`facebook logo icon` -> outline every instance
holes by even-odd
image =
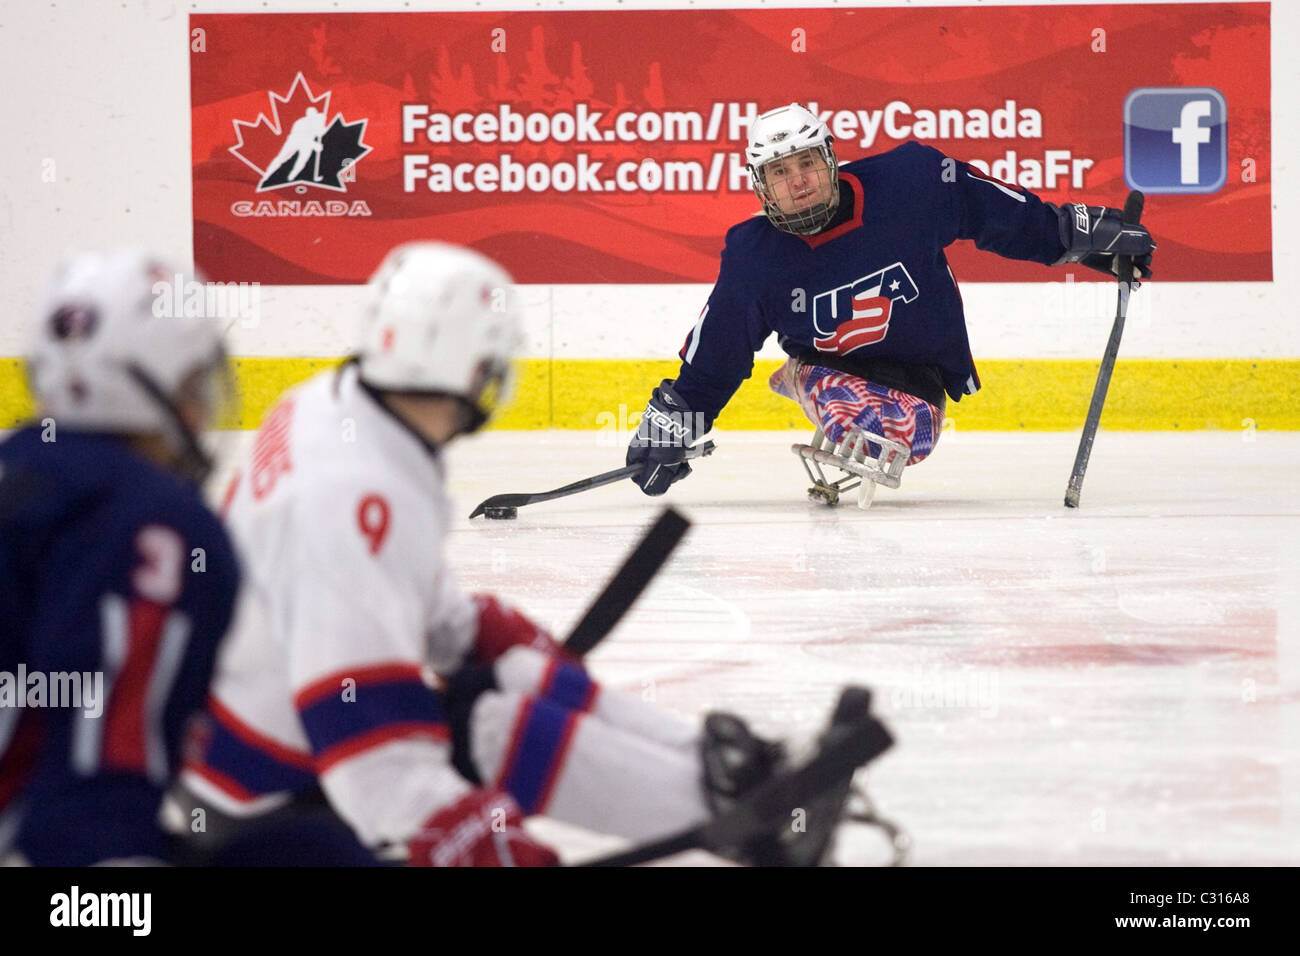
[[[1130,188],[1149,193],[1210,193],[1218,191],[1226,182],[1227,172],[1226,100],[1220,91],[1208,87],[1142,88],[1131,91],[1124,102],[1125,179]]]

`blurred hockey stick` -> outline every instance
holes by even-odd
[[[667,507],[625,561],[619,570],[593,602],[586,613],[563,644],[565,651],[574,657],[582,657],[593,649],[613,628],[644,590],[682,539],[690,526],[690,521],[671,507]]]
[[[1119,257],[1119,290],[1116,316],[1100,367],[1064,500],[1065,507],[1076,509],[1079,505],[1082,485],[1100,420],[1123,331],[1128,303],[1134,281],[1133,257]],[[1122,220],[1125,224],[1137,224],[1140,220],[1144,204],[1144,195],[1135,189],[1128,196],[1123,209]]]
[[[639,472],[643,466],[637,463],[577,481],[557,489],[536,494],[518,493],[508,493],[496,495],[482,501],[469,515],[470,520],[493,509],[516,509],[523,506],[567,496],[627,478]],[[708,441],[687,449],[683,461],[711,455],[715,449],[713,441]]]
[[[851,722],[836,724],[826,732],[816,754],[802,766],[772,778],[740,801],[730,810],[697,827],[614,854],[579,864],[584,867],[607,867],[636,865],[688,850],[701,849],[722,855],[790,826],[792,810],[814,803],[832,789],[846,785],[855,771],[889,748],[894,741],[882,723],[868,713]]]

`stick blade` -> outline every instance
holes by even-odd
[[[473,518],[483,514],[487,508],[506,507],[517,507],[528,504],[532,496],[527,494],[517,493],[507,493],[492,496],[482,502],[470,513],[469,518]]]

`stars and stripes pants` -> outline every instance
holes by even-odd
[[[792,357],[771,376],[769,384],[773,391],[798,403],[808,418],[834,442],[840,441],[848,429],[856,427],[903,444],[911,450],[908,466],[922,461],[932,452],[942,429],[944,414],[942,410],[913,395],[873,383],[851,374],[812,364],[805,364]],[[879,447],[868,442],[871,455],[879,455]]]

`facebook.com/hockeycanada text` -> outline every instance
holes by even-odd
[[[418,102],[401,107],[402,178],[404,192],[462,193],[485,192],[744,192],[751,188],[741,145],[760,110],[756,102],[716,102],[703,110],[606,111],[579,102],[571,111],[521,112],[504,103],[491,111],[444,113]],[[872,109],[830,109],[809,103],[839,142],[869,151],[881,140],[1041,140],[1045,121],[1040,111],[1009,99],[990,107],[921,106],[897,99]],[[1010,148],[991,161],[970,159],[982,172],[1027,188],[1085,188],[1085,175],[1095,160],[1045,145],[1038,156],[1020,156]],[[485,148],[483,157],[474,161],[469,157],[475,147]],[[503,145],[516,146],[517,152],[496,152]]]

